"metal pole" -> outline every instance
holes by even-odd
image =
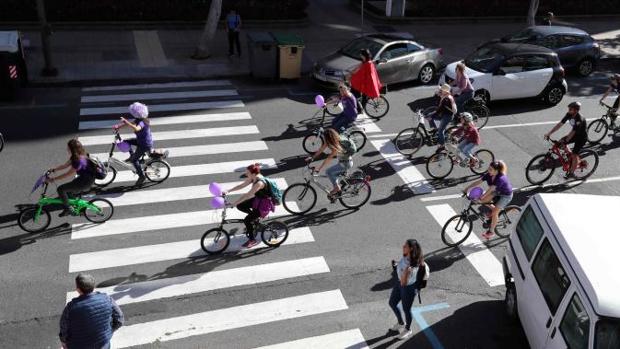
[[[41,27],[41,38],[43,50],[45,65],[43,69],[41,74],[44,76],[56,76],[58,73],[57,69],[53,67],[52,60],[50,43],[51,29],[50,25],[47,22],[45,9],[44,0],[36,0],[38,17]]]
[[[361,29],[363,32],[364,28],[363,30],[364,22],[364,0],[361,0],[361,27],[362,27]]]

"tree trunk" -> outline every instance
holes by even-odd
[[[211,55],[211,44],[213,40],[215,33],[217,29],[217,25],[221,14],[222,0],[211,0],[208,16],[200,39],[198,44],[192,57],[194,59],[208,59]]]
[[[527,22],[528,26],[534,26],[535,24],[535,17],[538,10],[540,0],[530,0],[530,6],[528,12]]]

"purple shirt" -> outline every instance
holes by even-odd
[[[495,186],[495,190],[497,195],[504,196],[511,195],[513,191],[513,188],[506,175],[499,173],[493,178],[489,173],[485,173],[481,178],[482,180],[486,182],[488,186]]]
[[[92,172],[90,171],[89,166],[88,160],[86,156],[80,156],[79,160],[73,161],[71,163],[72,168],[75,170],[78,176],[89,175],[87,176],[92,176]]]
[[[470,80],[467,75],[464,72],[460,77],[457,73],[456,81],[456,85],[461,91],[461,93],[469,91],[473,91],[473,87]]]
[[[343,106],[343,115],[347,120],[351,121],[351,122],[356,120],[358,114],[357,113],[357,102],[354,96],[350,95],[348,96],[341,97],[341,101]]]
[[[154,148],[153,147],[153,142],[152,135],[150,129],[150,125],[147,123],[141,120],[140,121],[136,120],[137,122],[136,126],[141,127],[140,131],[135,132],[137,140],[138,146],[150,149]]]

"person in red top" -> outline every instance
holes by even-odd
[[[353,70],[351,74],[350,83],[354,93],[356,96],[361,94],[362,98],[362,108],[366,105],[368,98],[378,98],[380,95],[380,90],[382,87],[376,68],[372,59],[370,51],[367,49],[362,49],[360,52],[362,63]]]
[[[465,161],[469,158],[470,161],[476,161],[476,160],[472,153],[472,149],[476,146],[480,144],[481,140],[479,132],[477,128],[473,122],[473,116],[469,113],[461,113],[461,118],[462,122],[461,126],[455,132],[462,135],[461,141],[460,141],[458,146],[459,154],[459,160],[463,163],[468,163]],[[463,154],[464,158],[460,156]]]

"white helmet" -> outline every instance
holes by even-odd
[[[147,118],[149,114],[147,106],[139,102],[134,102],[128,108],[130,113],[134,118],[139,119],[143,119]]]
[[[461,117],[467,122],[472,122],[473,120],[473,116],[472,114],[468,112],[465,112],[461,114]]]

